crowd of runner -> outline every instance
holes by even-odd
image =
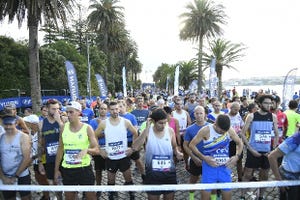
[[[102,185],[102,172],[107,170],[107,185],[115,185],[117,170],[123,174],[125,185],[135,185],[131,166],[134,162],[144,185],[177,184],[176,166],[181,160],[190,175],[189,183],[225,183],[232,182],[232,171],[236,168],[238,180],[246,182],[256,179],[268,181],[270,168],[277,180],[300,180],[300,116],[297,112],[299,103],[297,98],[289,101],[287,110],[283,111],[280,107],[281,101],[278,95],[266,94],[259,90],[255,98],[240,97],[236,95],[230,98],[226,93],[220,98],[209,98],[205,96],[198,97],[194,92],[184,96],[174,96],[166,98],[145,93],[132,97],[102,100],[98,98],[93,103],[87,103],[85,98],[75,101],[60,102],[54,99],[50,99],[42,106],[39,114],[34,114],[30,108],[24,109],[24,117],[19,117],[15,104],[7,104],[1,113],[0,128],[0,184],[7,184],[30,185],[32,176],[28,168],[32,167],[36,181],[41,185]],[[201,190],[201,200],[217,199],[220,194],[224,200],[233,199],[230,188],[225,188],[221,190]],[[300,199],[300,186],[293,186],[288,188],[278,188],[280,199]],[[165,200],[174,199],[174,191],[148,191],[147,195],[149,200],[158,200],[162,194]],[[77,198],[78,192],[55,193],[57,199],[73,200]],[[100,199],[101,192],[83,192],[82,198],[91,200]],[[7,199],[16,199],[16,191],[2,191],[0,198]],[[31,191],[18,191],[22,200],[31,199]],[[108,192],[109,200],[118,199],[116,192]],[[51,198],[49,192],[45,191],[41,199],[45,200]],[[261,187],[258,199],[264,199],[264,188]],[[243,188],[240,192],[240,199],[245,199],[245,191]],[[194,191],[189,191],[189,199],[194,200]],[[128,192],[131,200],[136,198],[134,192]],[[255,170],[259,170],[259,177],[253,176]]]

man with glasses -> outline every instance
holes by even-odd
[[[63,127],[64,123],[62,122],[59,109],[60,107],[59,101],[55,99],[51,99],[46,102],[46,106],[48,111],[47,117],[41,121],[40,126],[40,134],[38,138],[39,141],[38,146],[38,165],[39,171],[43,176],[45,173],[50,184],[53,184],[54,176],[55,161],[59,142],[59,137],[60,129]],[[57,198],[61,200],[61,194],[57,192]],[[43,154],[46,154],[45,159],[43,159]]]
[[[17,123],[16,125],[18,126],[16,126],[18,130],[20,130],[25,133],[30,134],[30,131],[26,125],[22,117],[18,116],[17,113],[17,109],[15,104],[13,103],[9,103],[11,104],[7,104],[4,108],[4,112],[9,115],[14,116],[15,116],[17,120],[16,123]]]
[[[249,114],[246,119],[245,124],[241,132],[241,136],[245,145],[247,148],[247,156],[242,181],[246,182],[251,180],[253,176],[253,169],[259,169],[259,181],[268,181],[268,174],[270,167],[268,159],[268,155],[271,151],[271,145],[272,133],[274,130],[274,139],[273,148],[277,146],[278,142],[278,126],[277,119],[276,115],[271,113],[271,108],[273,104],[273,98],[271,95],[264,94],[257,96],[257,102],[260,109],[256,112]],[[259,195],[259,200],[263,199],[265,188],[261,188]],[[248,142],[246,136],[246,131],[250,128],[250,137]],[[245,199],[245,188],[241,192],[241,199]]]
[[[203,127],[192,140],[189,145],[189,147],[192,151],[198,158],[202,160],[202,179],[201,183],[225,183],[232,182],[231,176],[232,172],[232,168],[236,165],[236,163],[239,159],[243,148],[243,144],[241,140],[230,125],[230,119],[228,115],[220,114],[217,118],[215,123]],[[236,154],[230,158],[229,151],[229,143],[232,139],[236,144]],[[230,189],[224,188],[222,191],[222,198],[225,200],[231,200],[232,195]],[[201,200],[210,200],[211,190],[202,190]],[[199,150],[197,147],[200,143],[202,146]]]

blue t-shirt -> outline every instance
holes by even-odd
[[[133,126],[137,126],[137,122],[136,118],[133,114],[129,113],[125,113],[124,115],[120,114],[119,115],[120,117],[124,117],[124,118],[129,120],[132,124]],[[132,133],[128,130],[127,131],[127,138],[128,142],[132,142],[133,138],[133,137]]]
[[[299,173],[300,171],[300,132],[298,132],[296,133],[290,137],[287,138],[284,142],[280,144],[278,148],[285,154],[283,158],[282,165],[285,170],[291,172],[295,173]]]
[[[97,129],[99,124],[98,123],[98,118],[94,118],[96,119],[92,119],[89,124],[90,124],[94,131]],[[103,138],[98,138],[98,142],[100,146],[106,145],[105,144],[105,137],[101,137]]]
[[[207,121],[203,126],[200,126],[196,124],[196,123],[190,126],[186,129],[186,132],[184,136],[184,141],[187,141],[189,144],[190,142],[197,134],[200,129],[205,126],[209,124]],[[202,152],[203,142],[202,140],[200,143],[196,145],[197,149],[201,152]]]
[[[94,114],[93,110],[89,108],[84,108],[86,109],[82,110],[82,113],[81,122],[89,124],[92,119],[93,119],[94,115]]]
[[[146,121],[149,115],[149,110],[139,110],[135,109],[137,110],[133,110],[131,113],[135,116],[137,121],[138,127],[140,127],[143,122]]]

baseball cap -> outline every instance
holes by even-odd
[[[39,119],[37,115],[33,114],[28,116],[27,116],[23,118],[24,121],[29,123],[38,124],[39,123]]]
[[[14,103],[10,103],[4,106],[6,107],[3,108],[8,109],[16,109],[16,105]]]
[[[69,108],[73,108],[80,111],[82,110],[82,107],[80,103],[75,101],[73,101],[69,102],[66,106],[67,110]]]
[[[15,116],[4,116],[3,118],[2,116],[2,121],[4,125],[9,124],[15,124],[17,120]]]

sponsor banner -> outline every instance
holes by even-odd
[[[98,87],[100,91],[100,96],[103,97],[107,97],[108,90],[107,89],[105,82],[103,78],[100,74],[95,74],[98,85]]]
[[[30,107],[32,106],[31,97],[11,97],[13,98],[8,98],[0,99],[0,110],[3,110],[6,105],[11,104],[15,104],[16,106],[16,108],[25,108]],[[70,100],[70,96],[43,96],[42,99],[42,103],[44,104],[50,99],[56,99],[61,102],[65,101],[66,100]]]
[[[74,101],[79,98],[78,82],[77,79],[76,71],[73,65],[70,61],[67,61],[65,62],[67,74],[69,87],[70,94],[72,101]]]

